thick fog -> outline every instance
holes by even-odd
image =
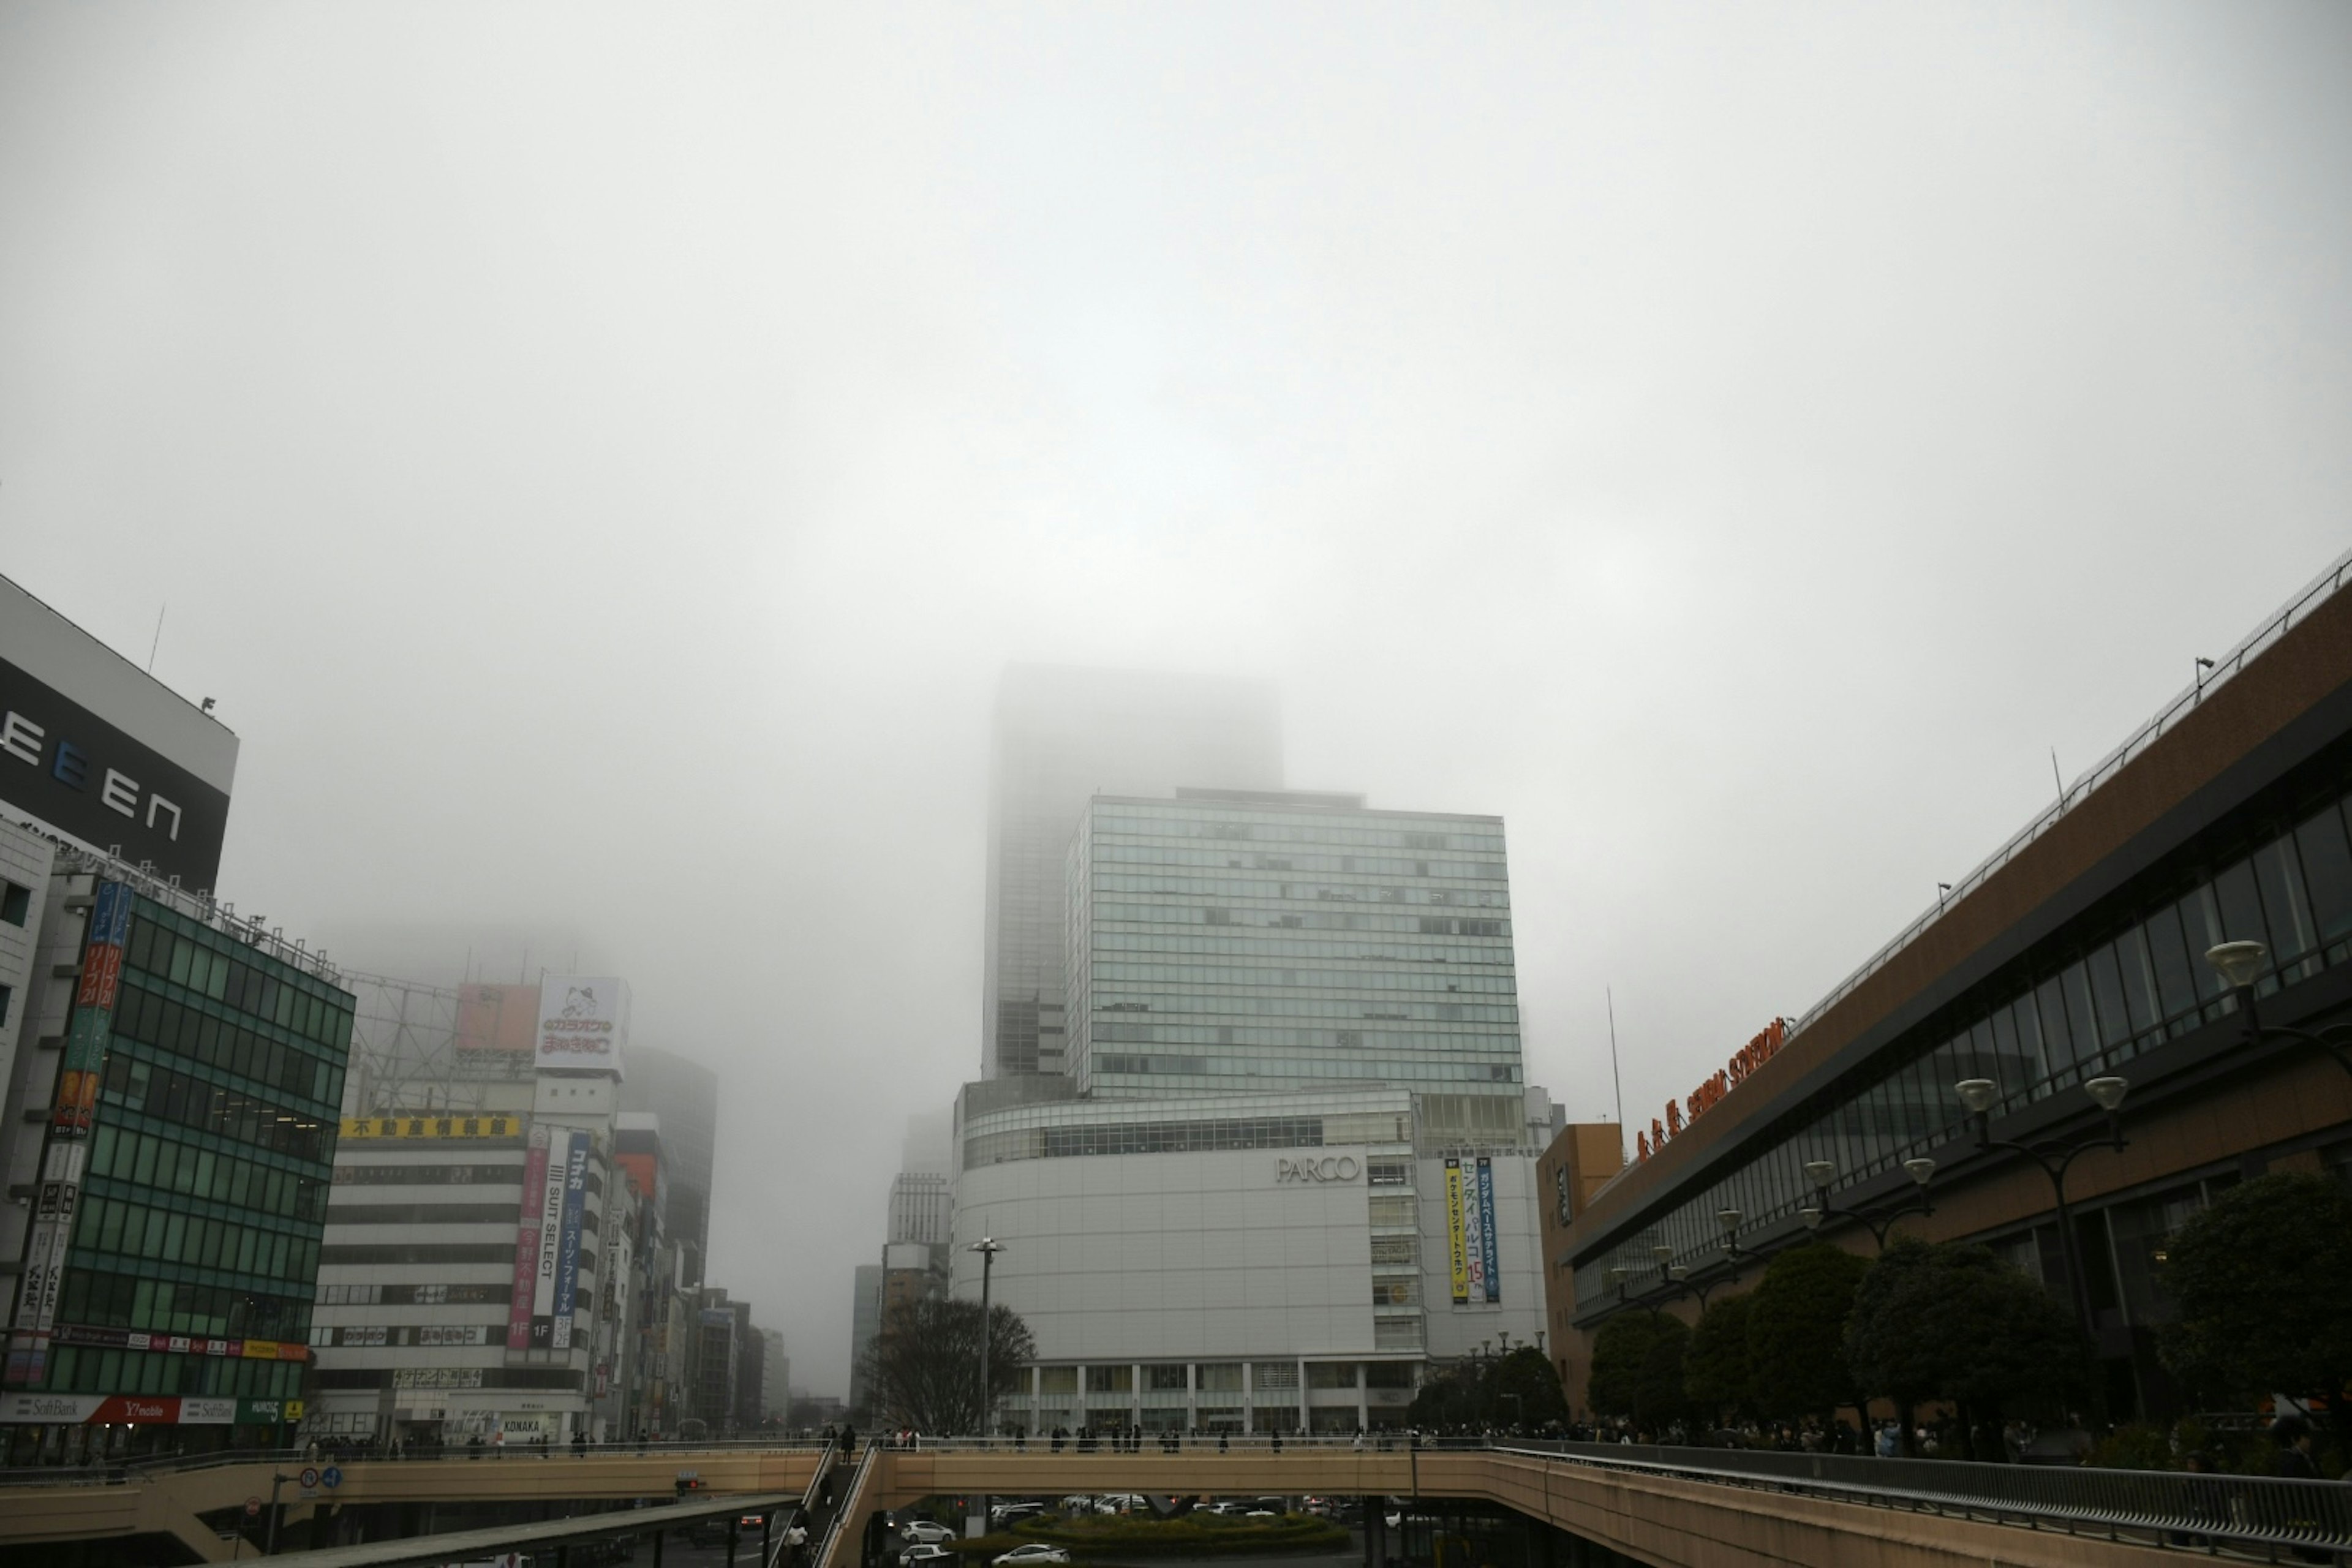
[[[978,1073],[988,706],[1013,659],[1259,675],[1280,686],[1291,784],[1507,819],[1528,1070],[1581,1119],[1614,1114],[1603,994],[1613,990],[1627,1113],[1643,1124],[1777,1013],[1799,1013],[2053,795],[2052,750],[2070,780],[2352,542],[2352,8],[2322,5],[1805,6],[33,5],[0,8],[0,569],[218,715],[243,738],[224,890],[352,963],[441,980],[588,963],[630,977],[638,1038],[709,1063],[724,1083],[710,1275],[785,1333],[796,1383],[845,1390],[852,1266],[876,1253],[904,1121]]]

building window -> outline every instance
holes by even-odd
[[[1309,1363],[1307,1368],[1307,1386],[1311,1389],[1326,1390],[1343,1389],[1352,1390],[1358,1386],[1358,1367],[1356,1363]]]
[[[21,928],[27,923],[29,913],[30,889],[10,882],[0,882],[0,920]]]
[[[1132,1368],[1129,1364],[1105,1366],[1090,1366],[1087,1368],[1087,1388],[1089,1393],[1127,1393],[1132,1387]]]

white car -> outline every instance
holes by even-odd
[[[992,1559],[991,1568],[1030,1568],[1043,1564],[1068,1564],[1072,1561],[1068,1552],[1060,1547],[1040,1542],[1026,1544],[1013,1549]]]
[[[906,1541],[929,1545],[937,1545],[953,1539],[953,1531],[947,1527],[931,1521],[919,1519],[909,1521],[901,1527],[899,1533]]]
[[[951,1562],[956,1554],[945,1545],[934,1543],[919,1543],[907,1548],[901,1558],[902,1564],[919,1564]]]

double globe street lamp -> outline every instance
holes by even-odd
[[[2105,1115],[2105,1135],[2025,1142],[1990,1137],[1990,1113],[2001,1096],[1998,1083],[1989,1079],[1967,1079],[1955,1085],[1956,1092],[1973,1120],[1978,1151],[1981,1153],[1997,1148],[2022,1154],[2036,1163],[2053,1184],[2063,1258],[2071,1281],[2078,1325],[2086,1342],[2095,1342],[2094,1323],[2084,1270],[2065,1189],[2065,1177],[2075,1158],[2095,1148],[2121,1152],[2129,1145],[2121,1131],[2118,1112],[2129,1087],[2128,1080],[2120,1075],[2104,1075],[2088,1079],[2082,1088]]]
[[[1913,1214],[1930,1216],[1935,1209],[1927,1191],[1937,1167],[1935,1159],[1920,1155],[1901,1162],[1916,1186],[1897,1203],[1864,1209],[1853,1209],[1832,1204],[1829,1187],[1839,1173],[1835,1163],[1823,1158],[1804,1162],[1803,1170],[1815,1187],[1812,1199],[1799,1209],[1800,1216],[1808,1230],[1818,1232],[1826,1218],[1835,1217],[1857,1222],[1868,1228],[1879,1251],[1883,1252],[1891,1226],[1896,1219]]]

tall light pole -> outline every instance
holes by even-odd
[[[993,1258],[1006,1247],[992,1237],[983,1237],[967,1249],[981,1254],[983,1261],[981,1331],[980,1380],[982,1408],[981,1415],[981,1436],[990,1436],[992,1428],[992,1402],[990,1381],[990,1355],[992,1333],[991,1312],[991,1278]]]
[[[2098,1382],[2096,1328],[2086,1276],[2065,1191],[2065,1177],[2075,1158],[2095,1148],[2121,1152],[2128,1144],[2120,1129],[2118,1110],[2130,1085],[2126,1078],[2113,1074],[2091,1078],[2082,1087],[2104,1115],[2105,1134],[2032,1142],[1994,1139],[1990,1134],[1990,1114],[2000,1096],[1997,1082],[1983,1078],[1962,1080],[1955,1086],[1956,1095],[1972,1117],[1979,1152],[1997,1148],[2023,1154],[2041,1167],[2052,1184],[2063,1258],[2070,1276],[2079,1329],[2091,1361],[2086,1370],[2093,1379],[2092,1400],[2102,1410],[2105,1402]]]

